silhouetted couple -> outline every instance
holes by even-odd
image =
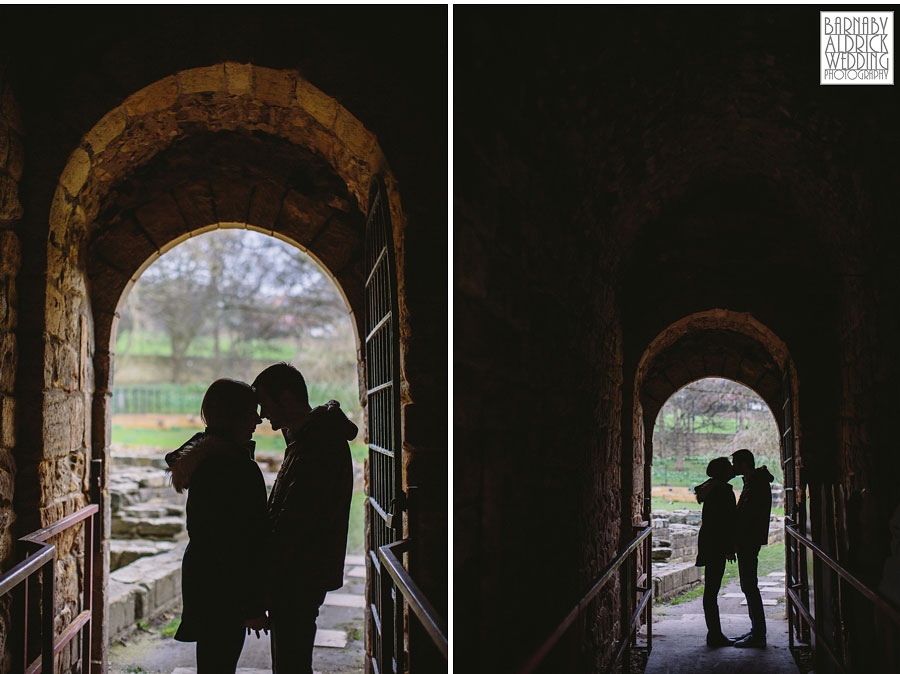
[[[189,541],[183,560],[182,577],[183,615],[175,637],[179,641],[196,641],[197,674],[234,674],[246,634],[271,629],[272,666],[275,674],[310,673],[317,614],[327,591],[342,587],[352,485],[352,465],[348,442],[357,435],[357,427],[345,416],[336,400],[311,409],[303,375],[293,367],[282,362],[265,369],[251,385],[227,378],[214,381],[203,398],[201,415],[207,429],[165,457],[177,492],[189,489],[186,510]],[[274,430],[282,430],[286,445],[284,459],[268,501],[262,472],[254,459],[255,444],[251,438],[262,417],[269,419]]]
[[[757,577],[759,552],[762,545],[767,544],[772,497],[770,484],[774,479],[765,466],[755,469],[753,453],[746,449],[740,449],[732,455],[732,464],[724,456],[709,462],[706,473],[711,478],[695,489],[697,500],[703,504],[701,528],[699,534],[696,566],[705,566],[703,605],[707,629],[707,645],[714,648],[733,645],[737,647],[764,648],[766,644],[766,629],[765,616]],[[737,638],[726,637],[722,632],[717,600],[727,560],[734,561],[736,556],[738,564],[741,590],[746,597],[751,624],[751,631]],[[744,484],[740,499],[736,505],[733,489],[729,482],[737,475],[743,475]]]

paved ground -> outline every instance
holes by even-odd
[[[364,597],[365,575],[362,556],[348,556],[345,565],[345,583],[342,589],[328,594],[317,621],[318,629],[313,659],[314,670],[322,674],[355,674],[364,672]],[[179,608],[150,625],[147,630],[139,630],[110,649],[110,674],[195,674],[195,647],[193,643],[183,643],[162,635],[159,631],[171,618],[180,614]],[[272,672],[269,637],[264,635],[259,639],[252,635],[246,638],[238,668],[238,674],[259,674]]]
[[[708,648],[705,643],[706,629],[702,606],[702,597],[680,604],[669,605],[654,609],[653,634],[653,646],[644,674],[701,674],[723,672],[730,674],[795,674],[799,671],[790,652],[784,604],[784,573],[777,573],[760,579],[760,586],[766,610],[768,647],[764,649]],[[738,582],[732,582],[720,591],[718,604],[724,633],[729,636],[738,636],[750,630],[750,622]]]

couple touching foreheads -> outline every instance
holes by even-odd
[[[732,454],[732,462],[723,456],[709,462],[706,473],[711,478],[695,488],[697,500],[703,504],[701,528],[699,534],[696,566],[706,566],[703,605],[707,629],[707,645],[714,648],[724,646],[762,648],[766,647],[766,629],[765,616],[757,577],[758,557],[761,546],[767,544],[772,497],[770,484],[774,479],[765,466],[754,468],[754,455],[747,449],[741,449]],[[746,598],[751,624],[751,632],[732,639],[724,635],[721,628],[717,599],[727,560],[734,561],[736,556],[739,569],[740,587]],[[744,483],[740,499],[736,504],[733,488],[728,482],[737,475],[742,475]]]
[[[311,409],[304,377],[296,368],[281,362],[262,371],[251,385],[231,379],[218,379],[207,390],[202,401],[202,418],[207,429],[165,457],[176,491],[188,490],[186,513],[190,540],[184,554],[182,572],[183,615],[175,639],[196,642],[197,674],[234,674],[246,634],[271,629],[272,667],[276,674],[310,673],[317,614],[327,591],[341,588],[353,481],[349,442],[357,435],[357,427],[345,416],[336,400]],[[287,446],[283,462],[268,500],[262,472],[254,459],[255,444],[251,438],[262,417],[270,420],[273,430],[281,429]]]

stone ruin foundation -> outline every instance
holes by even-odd
[[[174,607],[181,600],[181,564],[188,537],[185,527],[185,507],[188,493],[176,494],[165,471],[164,455],[170,449],[127,449],[113,446],[110,483],[111,520],[109,602],[109,640],[125,638],[141,621],[149,621]],[[255,456],[262,470],[267,492],[271,492],[282,458],[281,454],[263,454]],[[363,487],[364,464],[354,462],[354,491],[361,491]]]
[[[701,585],[703,568],[695,566],[701,517],[701,510],[655,510],[651,512],[652,530],[652,553],[651,551],[654,599],[665,601]],[[770,520],[768,545],[784,542],[783,516],[772,514]]]
[[[165,471],[164,449],[136,451],[113,447],[110,481],[111,520],[109,602],[109,634],[111,640],[126,637],[140,621],[149,621],[175,606],[181,600],[181,564],[188,537],[185,528],[185,507],[188,493],[176,494]],[[261,461],[267,489],[271,489],[279,465]]]

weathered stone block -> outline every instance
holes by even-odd
[[[169,515],[169,509],[166,504],[158,503],[143,503],[124,507],[121,512],[122,516],[128,517],[132,517],[140,519],[147,519],[163,517]]]
[[[16,181],[21,180],[24,168],[24,149],[22,139],[20,134],[10,130],[9,137],[9,145],[8,154],[6,162],[6,170]]]
[[[352,153],[360,157],[365,157],[375,143],[375,136],[367,130],[361,122],[344,108],[340,108],[336,117],[333,128],[335,132]]]
[[[95,158],[107,147],[109,143],[117,137],[124,131],[126,124],[126,115],[125,110],[121,107],[117,107],[106,114],[88,133],[85,138],[92,151]]]
[[[252,75],[253,67],[249,64],[243,64],[228,62],[225,65],[226,88],[228,93],[232,95],[239,95],[250,94],[252,87]]]
[[[132,537],[140,537],[172,539],[184,531],[184,522],[182,518],[169,516],[149,519],[144,519],[139,517],[121,516],[116,515],[112,520],[112,535],[125,538]]]
[[[14,221],[20,219],[24,213],[22,205],[19,199],[17,181],[10,176],[0,173],[0,221]]]
[[[161,554],[142,558],[110,574],[110,579],[120,583],[135,586],[141,586],[146,590],[141,595],[140,619],[152,617],[156,612],[168,606],[180,597],[181,589],[181,565],[183,554],[183,546],[176,546],[172,551]]]
[[[293,100],[295,88],[294,79],[290,72],[255,66],[253,70],[253,86],[257,98],[269,104],[287,107]]]
[[[2,396],[0,399],[0,445],[5,448],[11,448],[15,447],[16,441],[15,416],[15,407],[16,403],[15,399],[9,396]]]
[[[180,72],[176,75],[182,94],[222,91],[225,89],[225,70],[222,64],[217,65],[192,69]]]
[[[49,219],[51,226],[51,234],[50,241],[51,245],[62,246],[61,241],[63,229],[72,211],[73,205],[66,192],[61,185],[56,188],[50,207]],[[50,264],[48,259],[48,273],[53,273],[58,272],[58,269]]]
[[[123,583],[115,580],[111,573],[107,592],[108,604],[109,633],[112,638],[133,627],[137,620],[141,618],[144,601],[147,591],[143,586],[130,583]]]
[[[142,89],[126,99],[124,105],[129,115],[134,116],[141,115],[161,110],[171,106],[177,98],[178,90],[176,76],[169,76]]]
[[[15,387],[15,381],[18,358],[17,357],[17,347],[16,336],[13,332],[0,335],[0,393],[12,394]]]
[[[668,548],[654,548],[651,553],[651,557],[653,561],[664,561],[669,559],[672,555],[672,550]]]
[[[78,413],[78,394],[66,394],[56,391],[44,393],[44,417],[43,422],[44,456],[50,458],[66,455],[73,449],[71,445],[72,435],[72,422]]]
[[[338,110],[338,105],[336,101],[308,82],[302,79],[298,79],[296,87],[296,98],[302,108],[323,126],[330,129],[334,125]]]
[[[12,231],[6,230],[0,233],[0,277],[5,278],[11,278],[17,275],[21,266],[21,249],[18,236]]]
[[[60,178],[60,182],[70,196],[75,197],[84,185],[90,172],[91,162],[89,155],[82,148],[77,148],[70,157],[66,165]]]
[[[112,571],[122,568],[143,557],[151,556],[170,551],[175,547],[177,543],[166,541],[151,541],[139,539],[133,540],[127,539],[123,540],[113,539],[110,543],[110,566]]]
[[[138,529],[139,535],[154,538],[173,538],[184,531],[184,520],[180,517],[167,516],[165,517],[141,520]]]

